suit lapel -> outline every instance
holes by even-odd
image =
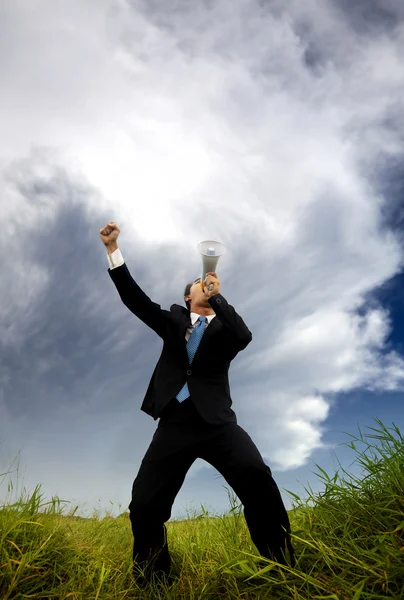
[[[188,356],[186,348],[186,334],[187,328],[191,326],[191,321],[190,314],[184,312],[180,320],[179,327],[179,334],[181,341],[182,341],[181,346],[183,349],[183,354],[187,364],[188,364]]]
[[[187,328],[191,326],[191,319],[189,314],[183,314],[180,320],[180,324],[179,325],[181,338],[185,340],[185,336]]]
[[[215,316],[207,327],[202,338],[194,358],[194,362],[197,357],[202,354],[210,339],[214,334],[220,330],[223,326],[219,319]]]

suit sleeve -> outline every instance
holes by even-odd
[[[154,302],[148,297],[134,280],[130,273],[126,263],[112,269],[108,267],[108,272],[115,285],[121,299],[125,306],[143,322],[157,333],[160,337],[164,337],[167,325],[167,318],[169,312],[162,309],[160,305]]]
[[[252,335],[243,320],[221,294],[214,294],[208,301],[216,314],[216,318],[218,318],[226,329],[230,331],[238,344],[239,350],[243,350],[252,340]]]

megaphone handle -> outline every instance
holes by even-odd
[[[208,288],[210,292],[211,291],[214,289],[214,285],[215,284],[211,283]],[[204,289],[204,284],[202,280],[201,282],[201,287],[203,291]]]

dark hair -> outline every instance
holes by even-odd
[[[190,290],[192,286],[195,282],[200,281],[200,278],[197,278],[195,281],[187,284],[184,291],[184,297],[189,295],[190,294]],[[190,301],[185,301],[185,303],[189,311],[191,310],[191,305]]]

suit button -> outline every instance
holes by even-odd
[[[187,374],[189,377],[192,373],[192,371],[190,370],[189,371],[188,369]]]
[[[221,299],[219,298],[215,301],[217,301],[217,303],[221,303]]]

